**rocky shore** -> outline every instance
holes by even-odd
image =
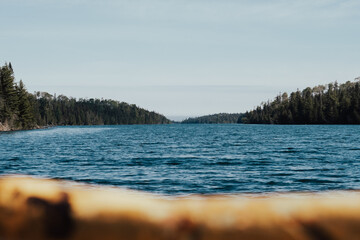
[[[2,124],[0,121],[0,132],[5,131],[11,131],[11,129],[9,125],[7,124]]]
[[[6,132],[13,131],[26,130],[43,129],[51,127],[54,127],[52,126],[39,126],[37,125],[30,129],[24,129],[17,127],[18,128],[9,125],[8,123],[1,123],[0,121],[0,132]]]

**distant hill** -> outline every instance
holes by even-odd
[[[277,96],[273,101],[265,103],[253,110],[247,113],[239,119],[239,122],[257,124],[360,124],[360,79],[358,78],[353,82],[349,81],[340,85],[336,82],[325,85],[321,85],[311,88],[309,87],[301,91],[292,92],[290,96],[286,93]]]
[[[186,124],[213,124],[232,123],[237,123],[239,118],[244,114],[234,113],[236,114],[222,113],[218,113],[220,114],[215,114],[197,117],[191,118],[189,118],[181,122],[181,123]]]
[[[166,124],[171,122],[165,116],[140,108],[133,104],[111,100],[97,99],[81,99],[69,98],[63,95],[55,96],[45,92],[37,92],[33,94],[28,93],[22,81],[16,84],[13,69],[10,63],[0,67],[0,131],[12,130],[31,129],[41,126],[55,125],[107,125],[130,124]]]

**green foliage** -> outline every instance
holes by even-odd
[[[142,109],[134,105],[130,105],[126,103],[112,100],[96,99],[80,99],[78,100],[61,95],[57,97],[45,92],[35,92],[33,95],[28,93],[22,81],[17,85],[14,77],[13,69],[10,63],[0,68],[0,123],[6,123],[12,130],[21,129],[31,129],[37,126],[58,125],[96,125],[137,124],[165,124],[170,122],[167,118],[162,115]]]
[[[0,94],[1,92],[0,101],[0,114],[1,118],[0,121],[4,122],[10,120],[12,120],[15,116],[18,104],[18,98],[15,85],[13,71],[11,65],[5,64],[4,66],[0,68]]]
[[[277,96],[274,101],[265,103],[253,110],[245,114],[241,121],[245,123],[264,124],[360,124],[360,84],[359,80],[354,82],[349,81],[340,85],[337,82],[329,84],[325,86],[320,85],[311,89],[309,87],[300,92],[299,90],[290,94],[290,99],[286,93],[281,96]]]
[[[189,118],[183,121],[182,122],[182,123],[187,124],[212,124],[231,123],[237,123],[239,118],[242,117],[242,114],[234,114],[220,113],[218,114],[209,115],[193,118]]]
[[[130,105],[126,103],[112,100],[96,99],[80,99],[78,100],[61,95],[57,97],[51,95],[45,92],[36,92],[32,97],[31,101],[33,108],[33,114],[37,123],[42,126],[49,125],[107,125],[130,124],[166,124],[171,122],[167,118],[162,115],[140,108],[135,105]]]
[[[29,98],[29,94],[26,90],[24,85],[22,81],[20,80],[19,84],[16,88],[18,97],[18,114],[19,120],[18,120],[23,130],[24,129],[29,129],[33,127],[34,127],[34,121],[32,113],[32,108],[30,104]]]

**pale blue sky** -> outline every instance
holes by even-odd
[[[171,116],[190,116],[224,112],[244,112],[284,91],[292,91],[337,80],[341,83],[360,76],[360,0],[261,0],[257,1],[207,0],[134,0],[130,1],[92,0],[24,0],[0,1],[0,62],[11,61],[14,67],[17,80],[23,79],[29,91],[39,90],[76,97],[87,97],[110,98],[130,103]]]

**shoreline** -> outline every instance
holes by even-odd
[[[2,124],[0,121],[0,132],[7,132],[24,131],[31,130],[46,129],[51,127],[55,127],[53,126],[39,126],[37,125],[32,128],[28,129],[26,129],[10,127],[9,124]]]
[[[31,130],[46,129],[55,127],[66,126],[124,126],[143,125],[166,125],[177,124],[175,123],[164,123],[146,124],[101,124],[83,125],[54,125],[40,126],[36,125],[34,128],[28,129],[12,128],[8,126],[10,125],[3,125],[0,121],[0,133],[3,132],[23,131]]]

